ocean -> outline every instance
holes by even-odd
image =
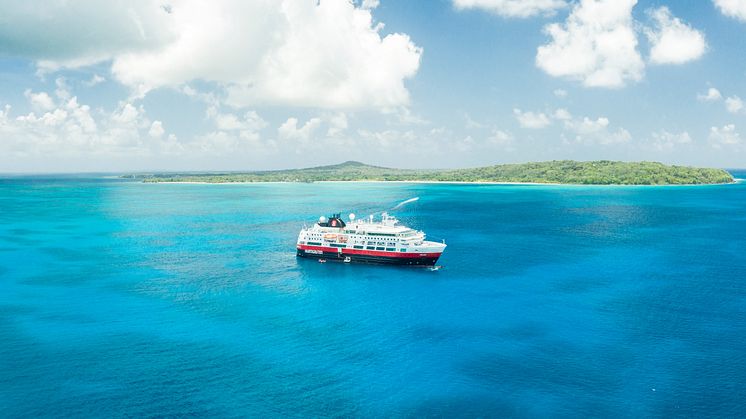
[[[289,417],[738,417],[746,413],[746,184],[709,186],[629,187],[349,183],[208,185],[189,184],[153,184],[83,175],[58,177],[7,177],[0,180],[0,417],[130,417],[153,416]],[[300,227],[334,211],[364,216],[386,210],[413,196],[421,199],[394,212],[403,222],[447,243],[440,270],[318,262],[296,258],[294,246]]]

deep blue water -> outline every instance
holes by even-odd
[[[71,416],[373,416],[594,416],[735,417],[746,413],[746,184],[696,187],[595,187],[381,184],[152,185],[112,179],[38,178],[0,179],[0,417]],[[316,262],[296,259],[293,247],[301,224],[333,211],[369,214],[416,195],[421,201],[397,214],[403,221],[449,243],[440,271]]]

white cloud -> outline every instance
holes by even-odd
[[[707,92],[703,94],[698,94],[697,99],[701,101],[708,102],[714,102],[718,101],[722,99],[722,95],[720,91],[718,89],[714,88],[710,87]]]
[[[715,148],[721,148],[725,146],[731,147],[740,145],[741,141],[740,134],[737,132],[734,124],[728,124],[721,128],[715,127],[711,127],[709,136],[708,138],[711,145]]]
[[[562,0],[452,0],[454,6],[458,9],[480,9],[505,17],[525,18],[538,15],[553,15],[559,10],[567,6],[566,1]]]
[[[724,15],[738,19],[742,21],[746,21],[746,1],[742,0],[713,0],[716,6]]]
[[[207,114],[215,123],[217,129],[223,131],[230,131],[235,130],[256,132],[264,129],[267,125],[266,121],[254,111],[247,111],[242,118],[232,113],[221,113],[215,105],[208,108]]]
[[[728,97],[725,101],[726,108],[728,112],[735,114],[741,113],[744,109],[744,102],[740,97],[736,96],[731,96],[733,97]]]
[[[320,118],[310,118],[302,127],[298,127],[298,118],[291,117],[278,128],[278,135],[281,140],[298,140],[305,141],[309,140],[316,129],[321,125],[322,121]]]
[[[471,135],[468,135],[460,141],[454,142],[455,149],[460,152],[468,152],[472,150],[475,146],[476,142]]]
[[[650,140],[650,146],[655,149],[661,151],[670,151],[680,145],[687,144],[691,144],[692,140],[688,132],[685,131],[680,133],[672,133],[662,129],[661,131],[652,133]]]
[[[149,135],[154,138],[161,138],[163,135],[165,131],[163,127],[162,122],[158,120],[157,120],[152,123],[150,128],[148,132]]]
[[[400,106],[398,107],[386,107],[381,109],[382,113],[388,115],[394,115],[399,123],[407,125],[426,125],[431,122],[417,114],[413,113],[409,107],[405,106]]]
[[[48,93],[44,92],[34,93],[28,88],[24,93],[30,104],[32,108],[36,111],[48,111],[54,109],[55,105],[54,101]]]
[[[446,166],[460,166],[453,160],[456,155],[468,155],[481,154],[485,156],[491,156],[496,151],[512,151],[513,136],[508,132],[495,129],[486,137],[475,137],[471,135],[461,136],[444,127],[437,127],[425,131],[408,129],[404,130],[389,129],[381,131],[374,131],[362,129],[357,131],[356,146],[349,151],[358,154],[362,160],[367,160],[371,150],[376,150],[387,155],[415,155],[426,158],[430,161],[444,162]],[[408,167],[412,167],[411,164],[403,163]]]
[[[699,59],[705,53],[707,46],[704,34],[673,16],[668,8],[664,6],[648,12],[655,22],[655,29],[646,28],[645,32],[651,44],[650,61],[654,64],[680,64]]]
[[[0,134],[4,140],[0,144],[0,149],[4,153],[16,156],[40,158],[55,162],[69,158],[76,159],[95,156],[131,156],[148,154],[162,146],[160,139],[164,132],[161,121],[149,122],[142,107],[136,107],[129,103],[122,103],[114,110],[110,112],[100,111],[96,121],[89,106],[78,103],[77,97],[73,97],[62,104],[49,111],[39,115],[33,112],[13,118],[9,115],[10,107],[6,108],[0,118]],[[158,142],[145,141],[145,134],[159,140]]]
[[[165,136],[165,130],[161,121],[151,121],[147,116],[143,107],[127,102],[120,102],[113,110],[107,111],[103,109],[92,110],[90,106],[79,103],[77,96],[73,96],[61,80],[56,84],[60,93],[54,107],[45,111],[33,111],[26,114],[11,115],[11,109],[8,105],[0,113],[0,154],[13,157],[0,162],[0,170],[28,170],[28,166],[18,165],[22,162],[38,169],[47,170],[112,170],[111,163],[119,158],[127,162],[125,167],[132,167],[134,157],[152,156],[159,153],[171,154],[183,151],[184,147],[173,135]],[[26,95],[30,104],[42,97],[47,95],[33,94]],[[60,97],[71,96],[65,100]]]
[[[604,117],[598,117],[595,121],[586,117],[585,117],[581,120],[577,121],[569,121],[566,123],[566,127],[580,134],[587,134],[596,133],[607,129],[610,122],[608,118]]]
[[[260,102],[315,106],[331,108],[396,106],[408,104],[409,96],[403,81],[415,75],[419,66],[421,50],[412,43],[407,35],[395,33],[381,37],[379,33],[381,25],[373,26],[371,12],[365,9],[356,9],[351,3],[341,0],[303,3],[286,0],[282,6],[283,33],[277,35],[281,40],[278,46],[264,53],[254,74],[242,74],[230,81],[235,83],[228,89],[228,102],[238,106]],[[231,49],[226,54],[234,54]]]
[[[212,154],[216,155],[222,152],[235,150],[246,144],[251,144],[253,151],[257,149],[258,143],[261,138],[260,132],[269,125],[256,111],[247,111],[241,118],[232,113],[221,113],[216,105],[212,105],[208,107],[207,116],[214,121],[217,131],[212,132],[205,135],[198,136],[198,141],[201,149],[207,150]],[[216,144],[208,144],[210,140],[215,140]]]
[[[585,86],[592,87],[618,88],[623,86],[629,81],[638,81],[643,77],[644,63],[637,49],[638,42],[631,13],[638,0],[581,0],[575,6],[564,24],[555,23],[546,26],[543,31],[552,38],[549,43],[538,48],[536,59],[537,66],[552,76],[568,78],[581,81]]]
[[[103,77],[97,74],[95,74],[87,81],[83,83],[90,88],[106,81],[106,78]]]
[[[497,129],[493,129],[492,134],[488,137],[487,141],[492,144],[502,146],[508,145],[512,143],[514,139],[513,135],[509,132]]]
[[[562,89],[555,89],[553,92],[553,93],[556,97],[563,98],[567,97],[568,96],[568,92],[566,90]]]
[[[137,121],[144,112],[143,108],[141,106],[139,109],[134,106],[130,103],[124,103],[120,108],[112,114],[112,119],[119,123],[126,124],[130,124]]]
[[[349,125],[347,116],[344,112],[340,112],[331,116],[328,121],[329,125],[327,132],[327,136],[331,137],[335,137],[341,134],[346,131]]]
[[[465,115],[466,124],[465,122],[465,127],[468,129],[477,129],[484,128],[485,126],[486,125],[475,120],[467,113]]]
[[[521,127],[529,129],[541,129],[551,125],[553,120],[562,121],[566,123],[572,120],[572,114],[567,109],[561,108],[556,109],[555,111],[548,114],[543,112],[525,112],[520,109],[514,108],[513,111],[514,116],[518,121]]]
[[[572,116],[570,112],[563,108],[559,108],[552,114],[553,118],[562,121],[566,121],[572,119]]]
[[[218,114],[214,115],[214,118],[216,125],[219,130],[235,130],[243,128],[243,123],[235,114],[229,113],[227,114]]]
[[[58,99],[65,100],[69,100],[71,97],[70,89],[66,82],[65,78],[59,76],[55,81],[56,88],[55,93]]]
[[[0,51],[6,55],[17,56],[39,61],[43,67],[53,69],[62,66],[78,66],[109,59],[116,53],[146,50],[173,40],[178,35],[173,32],[170,17],[160,6],[160,2],[152,0],[135,0],[124,2],[101,2],[90,0],[52,2],[37,0],[18,2],[10,0],[0,0],[4,23],[0,27]]]
[[[362,0],[361,7],[361,8],[366,9],[374,9],[378,7],[381,1],[377,0]]]
[[[746,112],[746,105],[742,99],[738,96],[735,95],[725,98],[724,102],[726,110],[730,113],[734,114],[738,114]],[[706,93],[697,95],[697,100],[704,102],[718,102],[723,100],[723,96],[719,90],[715,88],[709,88]]]
[[[547,115],[543,113],[525,112],[519,109],[513,109],[514,116],[518,121],[521,127],[529,129],[541,129],[546,127],[550,125],[551,121]]]
[[[36,0],[22,3],[0,0],[5,24],[0,26],[0,54],[35,59],[40,67],[49,70],[65,67],[77,67],[110,60],[113,78],[131,87],[137,96],[162,86],[179,86],[194,80],[213,81],[227,90],[227,103],[239,107],[257,104],[276,104],[336,108],[399,106],[409,102],[409,94],[403,82],[418,71],[422,51],[405,33],[380,34],[383,24],[374,24],[371,10],[378,2],[367,0],[360,6],[346,0],[305,1],[289,0],[230,0],[218,2],[183,0],[166,7],[158,0],[142,0],[113,4],[90,1],[47,3]]]
[[[594,120],[586,117],[580,120],[568,120],[564,122],[565,129],[575,134],[574,142],[588,144],[612,145],[629,142],[632,138],[630,133],[626,129],[622,128],[615,130],[610,129],[610,122],[608,118],[604,117],[600,117]]]

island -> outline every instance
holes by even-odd
[[[123,177],[149,182],[216,183],[281,182],[360,181],[440,182],[467,183],[526,183],[592,185],[694,185],[734,183],[734,178],[730,173],[722,169],[667,165],[656,162],[580,161],[563,160],[516,164],[503,164],[483,167],[459,169],[403,169],[375,166],[353,161],[348,161],[340,164],[299,169],[239,172],[209,173],[159,173],[127,175]]]

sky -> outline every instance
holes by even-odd
[[[558,159],[646,161],[730,168],[746,167],[746,0],[111,0],[29,0],[23,2],[0,0],[0,172],[14,173],[256,170],[315,166],[353,160],[390,167],[465,167]]]

